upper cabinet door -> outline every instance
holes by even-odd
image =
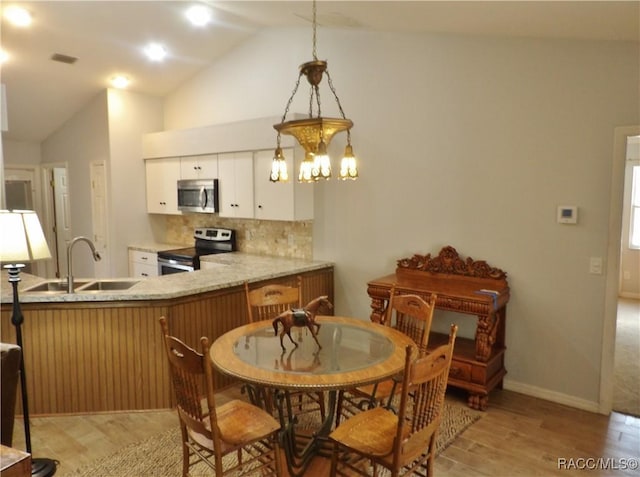
[[[294,182],[295,172],[293,169],[293,149],[284,149],[283,152],[285,156],[290,180],[284,183],[273,183],[269,178],[274,154],[272,150],[256,152],[254,158],[254,177],[255,199],[255,218],[266,220],[280,220],[287,221],[294,220]]]
[[[213,179],[218,178],[218,163],[217,154],[210,154],[206,155],[183,157],[180,160],[180,171],[181,179]]]
[[[250,218],[254,218],[254,195],[253,172],[253,152],[243,152],[241,153],[227,153],[218,155],[218,168],[220,217]]]
[[[181,214],[177,206],[177,182],[180,177],[180,162],[179,158],[165,158],[165,159],[145,160],[146,178],[147,213],[172,214]]]
[[[255,218],[266,220],[296,221],[301,220],[312,220],[314,215],[313,206],[313,196],[314,184],[305,184],[297,182],[297,172],[296,165],[299,166],[299,158],[305,156],[301,149],[293,148],[287,148],[283,150],[287,164],[289,181],[285,183],[274,183],[269,180],[270,172],[273,159],[273,150],[257,151],[254,157],[255,211]]]

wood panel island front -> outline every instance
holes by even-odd
[[[22,291],[42,282],[42,278],[21,274],[20,301],[24,316],[23,333],[30,411],[34,415],[74,414],[171,408],[173,404],[172,390],[158,320],[160,316],[167,316],[171,334],[181,337],[187,344],[197,347],[200,336],[207,335],[211,340],[248,321],[243,284],[246,279],[255,287],[268,282],[294,284],[298,275],[303,276],[303,299],[305,303],[320,295],[327,295],[334,301],[333,263],[261,256],[239,253],[226,253],[206,258],[216,264],[213,269],[147,278],[126,290],[77,293],[55,292],[30,293]],[[15,329],[11,323],[12,299],[7,273],[2,271],[0,337],[3,342],[15,343]],[[230,379],[216,374],[216,386],[230,385]]]

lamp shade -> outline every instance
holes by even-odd
[[[37,215],[34,211],[24,210],[0,210],[0,261],[6,263],[11,263],[37,260],[51,258],[51,254],[46,242],[44,234]]]

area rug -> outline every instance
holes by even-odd
[[[128,445],[115,453],[76,470],[66,475],[70,477],[177,477],[181,476],[182,457],[180,432],[177,427],[134,444]],[[441,452],[449,445],[469,426],[479,419],[484,413],[470,409],[460,402],[447,400],[437,442],[437,453]],[[201,468],[193,468],[192,477],[211,476],[211,470],[202,463]]]

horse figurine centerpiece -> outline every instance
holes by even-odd
[[[319,348],[322,348],[317,338],[317,333],[321,325],[315,321],[315,317],[321,309],[329,311],[334,308],[327,296],[320,296],[309,302],[306,306],[301,309],[291,309],[284,312],[277,316],[272,322],[275,334],[278,335],[278,325],[281,324],[283,328],[279,335],[280,339],[280,343],[284,352],[285,348],[283,341],[285,333],[297,348],[299,344],[291,337],[291,327],[305,327],[310,331],[312,336]]]

